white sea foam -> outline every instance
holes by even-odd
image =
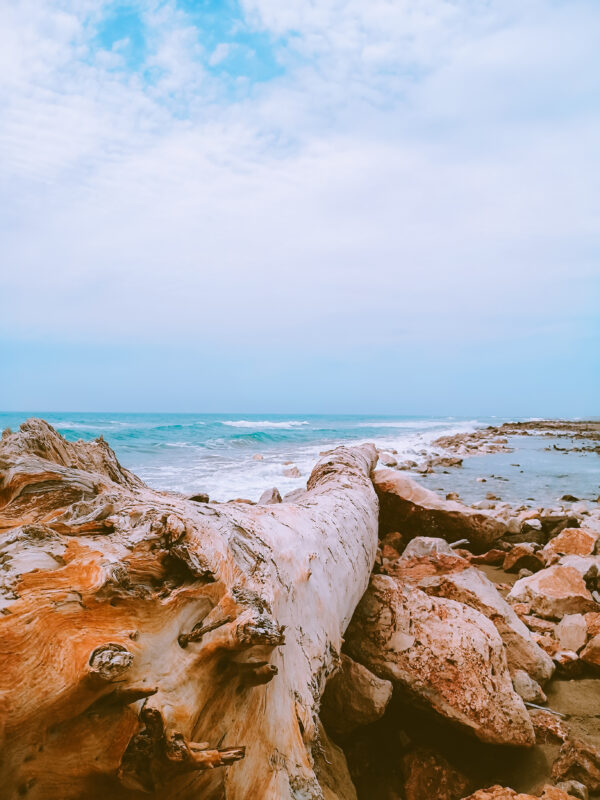
[[[291,429],[300,427],[310,424],[306,421],[297,421],[293,420],[285,421],[278,421],[260,420],[256,421],[246,420],[229,420],[227,421],[221,421],[221,424],[232,427],[242,428],[265,429],[273,428],[274,429]]]

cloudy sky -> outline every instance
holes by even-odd
[[[0,408],[7,410],[252,411],[542,415],[600,414],[600,2],[593,0],[197,0],[118,3],[95,0],[6,0],[0,6]]]

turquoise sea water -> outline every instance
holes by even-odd
[[[69,440],[90,440],[102,435],[115,450],[120,461],[153,487],[187,493],[204,491],[217,500],[245,497],[256,500],[265,488],[277,486],[282,494],[304,484],[321,451],[342,443],[374,442],[379,448],[395,448],[401,460],[432,450],[432,443],[438,436],[503,422],[500,418],[332,416],[314,415],[218,415],[184,414],[72,413],[0,413],[0,426],[15,429],[29,416],[41,416]],[[557,455],[546,450],[548,439],[517,436],[520,459],[513,454],[481,456],[465,460],[463,468],[418,478],[431,488],[443,491],[459,490],[468,501],[480,499],[490,488],[510,500],[531,497],[545,504],[566,492],[590,496],[599,491],[598,456],[594,454],[583,457],[579,454]],[[286,477],[283,472],[293,464],[298,467],[301,477]],[[475,481],[479,475],[486,475],[486,484]],[[502,481],[491,478],[492,474],[509,479]]]

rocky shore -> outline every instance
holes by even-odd
[[[8,798],[178,798],[296,800],[560,800],[600,796],[600,508],[596,498],[580,499],[577,485],[550,506],[506,503],[493,494],[469,506],[456,493],[434,493],[406,473],[429,475],[460,468],[461,460],[478,454],[512,452],[514,436],[560,436],[566,450],[600,447],[600,423],[586,422],[513,423],[437,440],[436,452],[408,466],[371,446],[338,448],[323,455],[304,488],[282,498],[276,489],[267,489],[259,502],[210,503],[205,495],[190,497],[152,490],[121,466],[105,441],[68,443],[42,420],[28,420],[17,433],[5,431],[0,442],[0,520],[2,635],[0,687],[3,693],[1,778]]]

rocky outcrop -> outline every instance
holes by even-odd
[[[571,566],[556,565],[545,569],[517,581],[508,596],[508,601],[527,603],[540,616],[551,619],[560,619],[565,615],[597,610],[597,606],[586,586],[584,579],[578,570]]]
[[[328,731],[336,735],[346,735],[361,726],[373,723],[383,715],[392,695],[392,685],[390,681],[379,678],[362,665],[356,662],[345,654],[342,654],[340,669],[328,681],[321,706],[320,716]]]
[[[501,639],[494,625],[480,613],[452,600],[430,597],[419,589],[402,585],[391,577],[380,575],[372,578],[369,588],[359,604],[346,635],[346,650],[354,658],[380,677],[389,680],[415,702],[429,707],[442,716],[470,730],[482,741],[501,744],[530,745],[534,742],[534,732],[522,700],[514,691]]]
[[[318,738],[318,706],[327,676],[337,665],[344,631],[367,584],[377,548],[378,501],[369,476],[377,457],[373,446],[333,450],[316,465],[300,502],[264,506],[244,503],[210,504],[151,490],[121,466],[105,442],[67,443],[47,424],[33,420],[0,441],[0,526],[3,550],[0,685],[2,708],[2,796],[70,800],[130,800],[141,797],[218,800],[321,798],[325,789],[312,766]],[[353,800],[352,789],[328,797]]]
[[[508,664],[511,672],[523,669],[534,679],[543,684],[550,678],[554,670],[552,661],[534,640],[529,630],[499,593],[494,584],[479,570],[460,557],[446,554],[411,558],[408,548],[394,567],[387,568],[389,572],[397,577],[404,583],[417,586],[428,594],[457,601],[477,610],[493,622],[504,642]]]
[[[399,531],[407,538],[422,536],[442,538],[450,542],[465,538],[479,551],[488,550],[491,544],[502,536],[506,529],[505,524],[487,512],[474,510],[458,502],[444,499],[393,469],[382,469],[375,472],[373,476],[373,482],[380,501],[380,531],[382,535],[390,531]]]

